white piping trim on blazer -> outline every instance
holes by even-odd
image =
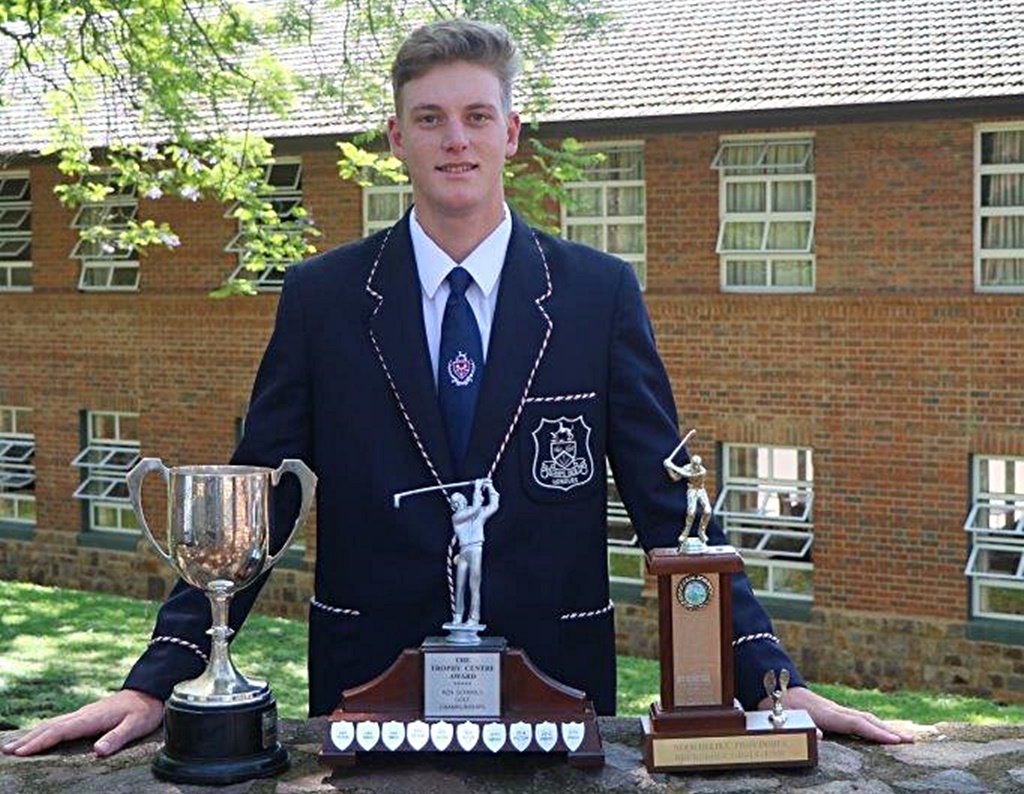
[[[319,601],[315,597],[311,597],[310,600],[311,605],[317,608],[330,613],[337,614],[355,616],[360,616],[361,613],[357,610],[338,607],[328,605]]]
[[[544,269],[546,284],[545,292],[533,301],[547,324],[546,332],[525,385],[519,403],[500,446],[486,476],[492,479],[521,415],[539,365],[546,351],[553,328],[553,322],[541,304],[551,296],[552,288],[549,266],[543,249],[533,230],[527,227],[540,256]],[[369,334],[372,344],[402,415],[423,459],[446,499],[448,494],[427,450],[423,444],[398,391],[371,326]],[[367,292],[378,301],[372,315],[378,312],[384,300],[384,296],[374,290],[371,284],[392,233],[396,227],[392,225],[386,234],[372,266],[365,287]],[[449,543],[446,570],[449,587],[450,605],[454,612],[455,599],[453,570],[454,564],[454,543]]]
[[[763,632],[741,636],[732,642],[732,647],[737,647],[747,642],[763,640],[772,642],[779,644],[780,642],[777,636],[768,632]]]
[[[209,663],[209,657],[198,646],[191,642],[177,637],[165,635],[152,638],[148,644],[151,645],[158,643],[170,643],[191,650],[199,656],[205,663]]]
[[[599,609],[585,612],[573,612],[562,614],[559,619],[562,620],[573,620],[582,619],[599,616],[611,612],[614,608],[614,603],[610,598],[607,605]]]
[[[596,398],[596,392],[588,392],[583,393],[547,396],[527,397],[525,403],[556,403],[568,401],[579,401],[588,400]]]

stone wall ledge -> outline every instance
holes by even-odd
[[[406,794],[452,794],[522,792],[556,792],[560,794],[614,794],[621,792],[700,794],[756,794],[763,792],[810,794],[900,794],[908,792],[964,794],[1024,792],[1024,726],[975,726],[951,724],[914,728],[919,740],[913,745],[883,748],[847,738],[822,741],[818,769],[798,771],[749,770],[733,772],[681,774],[649,774],[640,762],[639,725],[635,718],[603,718],[599,721],[608,762],[601,770],[570,770],[562,756],[378,756],[336,773],[319,765],[317,757],[324,721],[282,721],[279,732],[292,754],[292,768],[278,778],[250,781],[221,788],[185,786],[157,781],[148,766],[162,739],[159,732],[108,759],[97,760],[86,742],[71,743],[52,754],[21,759],[0,755],[0,794],[279,794],[324,794],[335,792]],[[0,733],[0,743],[15,732]]]

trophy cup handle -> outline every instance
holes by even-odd
[[[302,496],[300,509],[293,527],[286,540],[278,552],[267,559],[264,570],[270,569],[284,553],[290,545],[299,528],[304,524],[306,517],[313,502],[317,478],[313,471],[302,461],[298,459],[284,459],[278,468],[271,472],[271,482],[275,487],[279,482],[282,475],[290,471],[299,479],[302,490]]]
[[[162,558],[177,570],[170,555],[162,549],[149,528],[144,516],[141,497],[143,481],[146,475],[152,471],[160,471],[165,483],[169,483],[169,470],[159,458],[151,458],[147,457],[140,460],[126,475],[126,481],[131,503],[140,525],[146,536]]]

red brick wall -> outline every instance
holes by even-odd
[[[975,294],[972,261],[973,120],[824,126],[797,130],[816,134],[816,292],[808,296],[721,294],[715,242],[718,226],[718,174],[710,168],[719,133],[656,134],[645,141],[648,219],[648,303],[685,427],[699,428],[697,446],[715,468],[715,442],[805,445],[815,450],[815,623],[783,626],[799,657],[817,677],[961,687],[950,677],[914,678],[904,653],[848,633],[857,614],[881,627],[886,615],[961,632],[968,612],[963,523],[969,499],[968,460],[972,453],[1024,455],[1024,376],[1019,365],[1024,298]],[[33,294],[0,294],[0,401],[35,408],[38,527],[31,543],[0,539],[0,576],[151,596],[161,595],[171,572],[147,549],[135,553],[79,548],[80,506],[70,496],[80,479],[69,463],[80,448],[79,414],[84,408],[139,411],[143,453],[162,456],[169,464],[226,460],[273,317],[275,296],[217,301],[205,297],[233,268],[233,256],[222,251],[234,228],[221,206],[170,199],[140,202],[140,215],[170,221],[183,240],[176,251],[154,250],[142,259],[139,294],[82,294],[77,291],[78,263],[67,258],[75,239],[70,216],[52,196],[55,168],[32,166],[35,289]],[[304,155],[304,197],[328,247],[359,236],[362,220],[359,190],[337,179],[334,152],[326,148]],[[298,615],[311,588],[310,548],[304,568],[274,577],[263,598],[263,608]],[[630,649],[650,652],[650,604],[620,608],[620,638]],[[1024,665],[1008,656],[1020,650],[998,645],[1020,685],[992,688],[1008,698],[1024,693]],[[846,662],[860,653],[896,666],[888,679]],[[963,640],[957,653],[969,668],[973,648],[991,657],[990,646]],[[149,513],[159,519],[162,508],[155,497]],[[821,654],[821,643],[845,653]]]

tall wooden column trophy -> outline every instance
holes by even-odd
[[[660,703],[652,704],[649,715],[642,718],[644,762],[651,771],[682,771],[753,766],[788,767],[813,766],[817,763],[817,730],[807,711],[783,709],[781,701],[790,677],[787,670],[765,674],[766,695],[773,699],[772,711],[745,712],[734,698],[734,666],[731,592],[732,576],[743,571],[743,561],[733,546],[708,546],[706,530],[712,511],[705,487],[706,470],[697,454],[683,467],[672,460],[695,433],[692,429],[663,463],[672,481],[687,480],[687,513],[678,548],[653,549],[647,556],[647,570],[658,578],[660,659]],[[700,505],[697,537],[690,535]]]
[[[443,488],[447,490],[473,485],[472,501],[456,491],[449,496],[454,533],[458,540],[452,621],[442,625],[448,636],[426,638],[419,648],[405,649],[391,667],[371,682],[346,690],[330,718],[320,754],[321,762],[338,766],[352,766],[360,754],[429,753],[566,753],[569,765],[579,767],[603,766],[604,758],[594,707],[584,692],[559,683],[536,668],[523,650],[509,647],[503,637],[479,636],[487,627],[480,622],[480,591],[485,521],[498,510],[499,495],[489,478],[424,488],[395,495],[396,510],[402,498]]]

